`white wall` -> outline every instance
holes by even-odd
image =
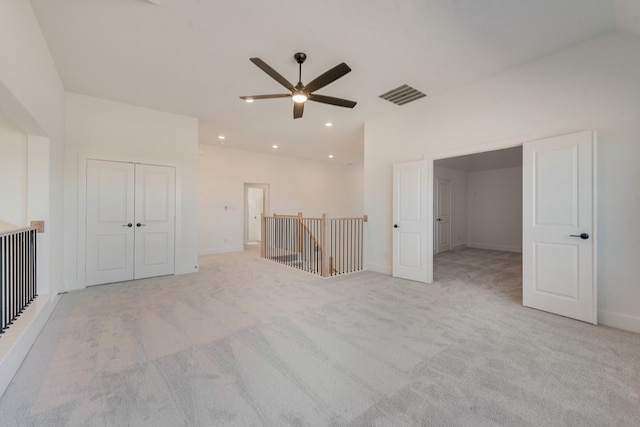
[[[637,261],[640,257],[640,240],[634,232],[640,213],[640,170],[637,165],[640,155],[640,37],[612,34],[570,48],[442,96],[424,99],[403,107],[396,113],[368,122],[365,127],[364,204],[370,219],[366,243],[366,268],[389,272],[391,264],[391,236],[390,232],[392,195],[392,163],[432,157],[440,158],[515,145],[519,141],[594,129],[599,129],[597,192],[598,196],[598,305],[600,322],[640,332],[640,288],[637,284]]]
[[[0,341],[0,394],[6,388],[57,302],[57,293],[62,289],[63,253],[62,237],[63,199],[63,179],[64,89],[46,43],[29,2],[25,0],[2,0],[0,4],[0,56],[2,60],[0,68],[0,111],[7,116],[28,136],[27,149],[27,165],[40,169],[27,171],[27,222],[31,219],[46,219],[45,234],[38,234],[38,297],[4,335]]]
[[[79,203],[82,208],[83,181],[84,171],[79,167],[84,167],[87,158],[176,166],[176,274],[197,271],[197,150],[198,128],[197,119],[72,93],[66,93],[65,205],[65,234],[64,247],[68,258],[65,264],[65,289],[74,289],[84,287],[82,268],[83,251],[78,249],[83,247],[84,218],[79,218]]]
[[[329,162],[318,162],[202,144],[198,160],[199,202],[199,254],[207,254],[242,250],[244,231],[244,183],[270,184],[269,214],[296,214],[301,211],[305,216],[320,217],[324,212],[333,217],[363,216],[362,165],[333,164]]]
[[[515,167],[477,171],[468,171],[467,176],[467,203],[468,247],[518,252],[522,252],[522,167]]]
[[[0,111],[0,193],[2,200],[0,204],[0,220],[4,221],[19,227],[26,227],[27,205],[27,135],[8,117]]]
[[[468,239],[467,220],[467,172],[465,171],[452,169],[439,166],[435,163],[434,170],[434,198],[436,194],[437,178],[450,180],[451,206],[451,216],[450,220],[451,228],[451,237],[452,249],[458,246],[465,245]],[[434,238],[434,250],[436,243]]]
[[[63,178],[64,90],[63,86],[33,11],[29,2],[24,0],[5,0],[0,3],[0,57],[3,63],[0,67],[0,109],[27,134],[48,138],[48,157],[49,169],[47,194],[41,196],[49,200],[48,217],[45,234],[38,237],[39,249],[39,258],[50,260],[50,269],[45,276],[52,293],[57,293],[62,287],[63,253],[62,246]]]

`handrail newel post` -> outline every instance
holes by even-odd
[[[329,277],[330,273],[329,264],[328,247],[329,237],[328,218],[328,214],[324,213],[322,214],[321,229],[321,245],[320,249],[321,253],[321,273],[322,277]]]
[[[297,232],[297,246],[298,260],[302,259],[303,251],[303,214],[302,212],[298,212]]]
[[[262,259],[266,257],[266,218],[264,211],[261,215],[261,248],[260,252]]]

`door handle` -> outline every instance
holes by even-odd
[[[395,228],[399,228],[400,227],[396,224],[395,223],[393,227]]]
[[[441,218],[437,218],[436,221],[441,221]]]
[[[590,237],[588,233],[582,233],[578,235],[570,235],[570,237],[578,237],[584,240],[588,239]]]
[[[136,226],[139,227],[146,226],[146,224],[137,223]]]
[[[133,226],[133,224],[131,223],[126,224],[122,225],[122,227],[129,227],[129,228]]]

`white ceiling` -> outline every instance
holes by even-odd
[[[280,145],[277,153],[297,157],[349,163],[362,163],[364,122],[369,119],[423,102],[440,94],[580,42],[615,30],[622,19],[630,32],[638,20],[624,10],[637,10],[637,0],[336,0],[311,1],[289,0],[244,0],[226,1],[198,0],[31,0],[66,90],[200,118],[200,144],[220,144],[217,135],[225,134],[225,146],[273,153],[272,144]],[[308,54],[302,73],[303,84],[341,62],[346,62],[354,71],[317,92],[358,101],[354,110],[308,102],[302,119],[293,120],[290,99],[261,100],[247,105],[238,96],[287,92],[248,59],[257,55],[295,84],[298,70],[292,55],[299,50]],[[378,98],[380,94],[406,83],[426,93],[428,97],[401,107]],[[324,126],[326,120],[335,123],[330,129]]]

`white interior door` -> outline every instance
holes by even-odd
[[[431,280],[429,272],[429,261],[433,253],[432,247],[428,243],[428,232],[430,225],[427,204],[427,194],[429,182],[429,170],[427,161],[410,162],[395,164],[393,170],[393,276],[427,283]]]
[[[85,272],[87,285],[110,283],[174,273],[175,229],[175,168],[171,167],[96,160],[87,160],[86,259]]]
[[[87,233],[86,284],[91,285],[129,280],[134,278],[134,164],[128,163],[93,160],[87,160],[87,218],[86,225]]]
[[[596,250],[595,229],[595,195],[594,191],[595,169],[595,132],[582,132],[575,134],[556,137],[524,144],[523,149],[523,305],[591,323],[597,324]]]
[[[261,220],[264,209],[264,189],[260,188],[248,187],[247,192],[247,243],[258,242],[261,240]]]
[[[175,168],[164,166],[135,164],[135,262],[134,275],[136,279],[170,274],[174,274],[175,224]]]
[[[436,180],[436,195],[435,199],[436,203],[435,216],[435,227],[436,249],[436,253],[447,251],[451,250],[451,201],[450,180],[438,178]]]

